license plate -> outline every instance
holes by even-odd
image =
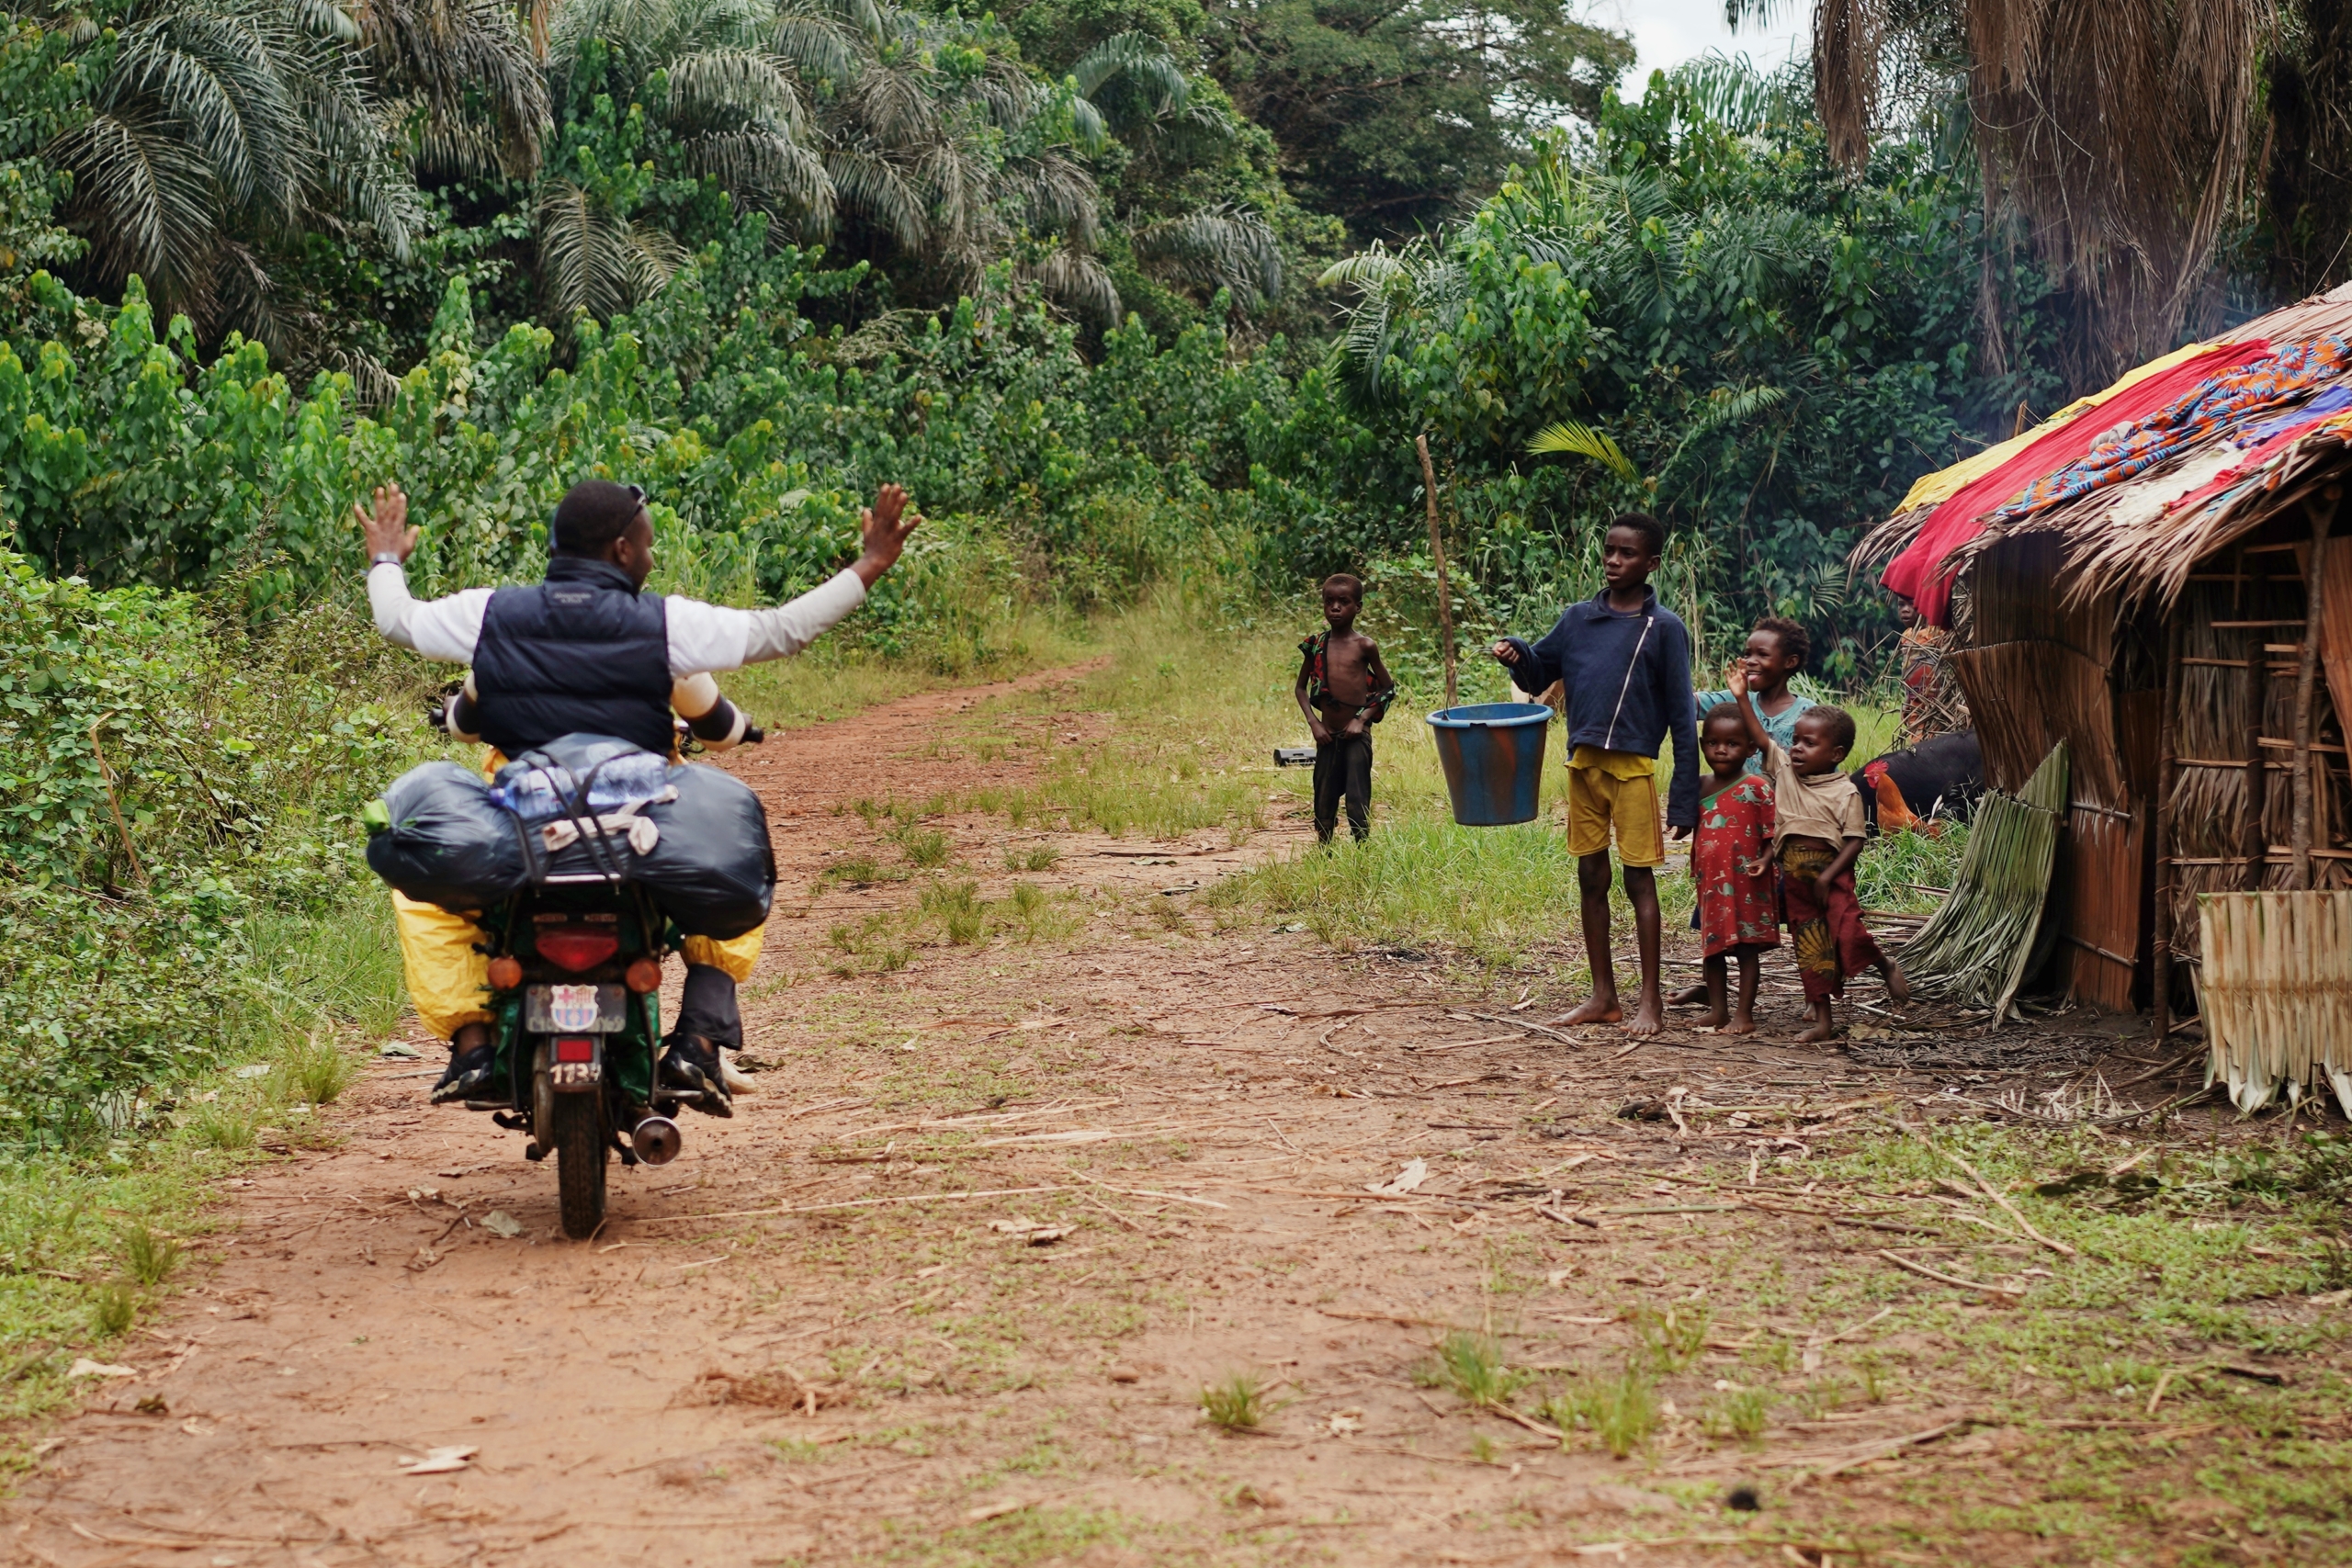
[[[558,985],[533,985],[525,988],[525,1031],[536,1033],[614,1033],[627,1028],[627,990],[619,984]]]

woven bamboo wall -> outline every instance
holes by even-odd
[[[2137,694],[2116,694],[2112,674],[2120,649],[2112,599],[2070,608],[2062,603],[2055,541],[2030,535],[1984,551],[1972,570],[1974,646],[1952,653],[1950,663],[1965,691],[1991,785],[2014,794],[2058,740],[2068,742],[2073,760],[2071,801],[2054,878],[2062,950],[2057,965],[2072,994],[2104,1009],[2127,1011],[2137,1003],[2150,930],[2147,757],[2150,703]]]
[[[2175,608],[2182,660],[2175,737],[2176,769],[2170,822],[2175,953],[2193,960],[2200,949],[2197,894],[2288,886],[2292,868],[2267,852],[2291,841],[2292,750],[2284,746],[2261,746],[2263,807],[2258,840],[2266,863],[2249,868],[2249,730],[2277,741],[2292,738],[2297,658],[2283,649],[2301,640],[2305,596],[2300,552],[2241,545],[2199,563]],[[2323,850],[2313,875],[2316,888],[2352,887],[2352,861],[2340,857],[2352,829],[2352,784],[2341,750],[2315,754],[2312,841]],[[2341,748],[2343,739],[2326,681],[2319,681],[2313,693],[2313,732],[2323,745]]]

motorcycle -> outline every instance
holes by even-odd
[[[616,1153],[625,1168],[665,1166],[684,1145],[675,1113],[708,1092],[664,1086],[658,1074],[662,963],[684,940],[644,889],[607,867],[582,869],[558,869],[483,913],[495,1063],[490,1082],[503,1092],[461,1101],[466,1110],[489,1113],[499,1127],[530,1134],[523,1154],[530,1161],[557,1160],[561,1229],[571,1238],[587,1240],[605,1223],[609,1162]],[[764,739],[752,728],[744,741]]]

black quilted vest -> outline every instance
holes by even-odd
[[[540,585],[499,589],[491,598],[474,653],[473,669],[481,737],[511,758],[567,733],[587,732],[614,736],[657,753],[668,753],[673,743],[664,599],[638,592],[627,572],[609,562],[556,556]]]

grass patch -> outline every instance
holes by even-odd
[[[1202,1387],[1197,1402],[1205,1418],[1219,1428],[1230,1432],[1258,1430],[1267,1413],[1263,1386],[1254,1375],[1236,1371],[1216,1384]]]
[[[1645,1371],[1630,1365],[1616,1376],[1598,1381],[1549,1402],[1545,1415],[1565,1432],[1586,1430],[1615,1457],[1623,1460],[1647,1444],[1657,1429],[1660,1415],[1656,1386]]]
[[[1311,815],[1309,771],[1272,766],[1272,749],[1308,742],[1292,695],[1299,636],[1317,623],[1311,605],[1284,606],[1240,618],[1164,596],[1099,629],[1111,663],[1071,686],[1005,701],[1000,712],[1016,717],[1084,710],[1111,718],[1111,732],[1095,745],[1054,749],[1040,759],[1045,776],[1028,790],[979,792],[963,804],[1031,823],[1166,839],[1219,831],[1232,839]],[[1306,849],[1211,886],[1198,897],[1221,930],[1257,920],[1301,924],[1335,948],[1439,944],[1488,966],[1516,963],[1538,948],[1574,940],[1580,912],[1576,864],[1564,847],[1566,772],[1556,728],[1550,739],[1539,819],[1521,827],[1468,829],[1454,824],[1435,750],[1420,716],[1439,699],[1409,690],[1374,732],[1374,832],[1368,843]],[[1935,897],[1906,886],[1949,886],[1965,829],[1935,841],[1906,835],[1872,842],[1858,874],[1868,908],[1914,911],[1934,907]],[[1687,925],[1694,898],[1687,874],[1671,871],[1658,879],[1663,919],[1671,930]],[[1476,658],[1464,663],[1464,701],[1501,697],[1501,674]],[[1894,717],[1861,699],[1849,703],[1870,733],[1893,735]],[[1616,924],[1629,950],[1633,927],[1620,876],[1611,876]],[[1864,744],[1849,761],[1856,767],[1881,748]],[[1019,850],[1006,852],[1008,868],[1024,869]]]
[[[1472,1405],[1488,1407],[1507,1404],[1515,1393],[1531,1381],[1532,1374],[1506,1366],[1500,1346],[1488,1337],[1461,1330],[1448,1334],[1436,1348],[1433,1359],[1420,1370],[1416,1378],[1426,1386],[1449,1388]]]
[[[68,1403],[81,1391],[63,1376],[75,1353],[130,1330],[150,1301],[168,1289],[191,1254],[201,1251],[211,1180],[257,1157],[260,1128],[291,1107],[329,1102],[351,1081],[357,1066],[338,1041],[381,1031],[397,1020],[401,992],[383,899],[370,890],[312,920],[272,918],[255,922],[254,981],[232,1015],[230,1064],[175,1087],[101,1145],[85,1150],[26,1152],[0,1160],[0,1419],[22,1419]],[[257,1062],[267,1071],[240,1077],[234,1067]]]

